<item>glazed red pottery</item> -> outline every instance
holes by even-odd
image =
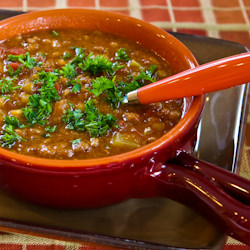
[[[16,196],[38,204],[60,208],[91,208],[114,204],[130,198],[143,198],[159,196],[167,197],[183,203],[192,207],[207,217],[222,230],[234,237],[246,243],[250,244],[250,209],[249,205],[250,182],[227,171],[197,160],[188,155],[184,150],[191,152],[194,144],[196,131],[204,104],[204,95],[190,98],[186,98],[186,107],[185,114],[178,124],[166,134],[154,142],[130,152],[110,157],[86,160],[53,160],[31,157],[13,153],[1,148],[0,153],[0,181],[2,188]],[[94,10],[74,9],[64,9],[29,13],[17,16],[0,22],[0,40],[31,31],[43,29],[76,28],[91,30],[98,30],[126,37],[148,48],[153,50],[168,61],[173,70],[177,73],[198,66],[197,62],[191,53],[182,43],[166,32],[156,27],[139,20],[118,14]]]

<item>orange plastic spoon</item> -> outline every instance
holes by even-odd
[[[249,52],[214,61],[200,66],[174,75],[156,82],[149,84],[127,94],[124,100],[124,103],[136,102],[138,103],[145,104],[172,99],[194,96],[216,91],[247,83],[250,79],[250,52]]]

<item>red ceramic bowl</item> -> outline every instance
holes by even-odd
[[[250,218],[247,223],[237,219],[237,224],[231,215],[236,211],[246,218],[250,217],[247,206],[240,204],[228,197],[226,190],[238,195],[242,198],[250,199],[246,193],[238,191],[235,186],[240,184],[243,189],[249,190],[250,185],[247,181],[218,168],[200,163],[201,167],[197,167],[197,161],[182,153],[179,157],[175,158],[180,151],[186,150],[191,151],[194,141],[197,127],[202,111],[204,103],[204,96],[198,96],[191,98],[187,98],[185,114],[178,124],[174,128],[157,140],[145,146],[130,152],[110,157],[86,160],[53,160],[37,158],[14,153],[0,148],[0,183],[3,188],[21,198],[44,205],[62,208],[90,208],[110,205],[131,198],[159,196],[165,196],[187,204],[205,214],[210,214],[219,227],[239,239],[244,240],[249,239]],[[175,73],[197,66],[197,62],[191,53],[182,43],[166,32],[145,22],[129,17],[117,14],[100,11],[77,9],[65,9],[30,13],[5,20],[0,23],[0,40],[31,31],[43,29],[74,28],[80,28],[90,30],[98,30],[126,37],[154,51],[167,60]],[[187,168],[172,163],[162,164],[170,159],[174,159],[183,165],[182,159],[187,163]],[[248,225],[239,231],[243,224]],[[217,186],[213,183],[217,179]],[[235,185],[226,185],[231,182]],[[197,169],[205,171],[200,173]]]

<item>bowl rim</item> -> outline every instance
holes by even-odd
[[[152,142],[137,149],[124,153],[107,157],[88,159],[81,159],[77,160],[69,159],[51,159],[24,155],[7,150],[9,149],[0,148],[0,160],[7,162],[11,162],[16,166],[24,166],[27,168],[32,168],[48,170],[51,169],[61,169],[66,170],[67,168],[72,169],[72,168],[83,169],[87,167],[101,167],[118,163],[122,164],[125,161],[131,161],[138,158],[142,160],[148,155],[156,155],[159,149],[172,144],[177,140],[179,136],[185,134],[196,125],[196,123],[202,112],[205,100],[205,96],[203,95],[193,97],[189,108],[179,122],[168,132],[153,142]],[[171,43],[178,45],[178,50],[180,50],[185,58],[188,62],[191,68],[198,66],[198,63],[193,55],[186,46],[172,35],[162,29],[144,21],[118,13],[110,12],[101,10],[85,9],[64,9],[46,10],[27,13],[12,17],[4,20],[0,22],[0,28],[11,26],[13,22],[16,22],[20,20],[31,20],[42,17],[44,15],[49,15],[75,13],[73,12],[84,14],[88,13],[96,15],[100,13],[105,16],[110,16],[118,20],[123,19],[138,26],[143,26],[156,32],[160,35],[169,39]]]

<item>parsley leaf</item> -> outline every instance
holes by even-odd
[[[67,85],[72,85],[73,86],[71,90],[72,92],[76,94],[77,93],[81,91],[81,87],[80,80],[78,79],[74,79],[76,80],[72,80],[67,83]]]
[[[56,37],[60,35],[54,30],[52,30],[52,35]]]
[[[55,83],[58,78],[58,71],[50,72],[41,71],[40,73],[39,71],[39,77],[38,81],[40,81],[44,84],[42,86],[38,91],[40,92],[34,94],[29,97],[29,101],[27,105],[23,108],[22,109],[24,117],[26,118],[28,122],[32,125],[36,124],[43,125],[46,123],[45,119],[51,114],[52,110],[52,108],[50,102],[52,101],[56,101],[60,99],[59,95],[56,89],[55,88]]]
[[[127,50],[123,48],[119,48],[118,52],[116,54],[116,58],[114,59],[124,61],[129,61],[130,59],[127,53],[126,52]]]
[[[85,58],[85,54],[83,53],[84,49],[85,48],[72,47],[73,50],[74,48],[76,55],[70,62],[72,64],[77,65],[78,63],[82,63],[82,62]]]
[[[15,131],[14,133],[13,126],[11,125],[9,125],[5,127],[5,129],[4,134],[0,136],[2,146],[4,147],[8,147],[9,148],[13,146],[13,145],[16,141],[17,140],[21,140],[22,136],[21,138]]]
[[[40,64],[43,62],[38,62],[36,58],[32,57],[31,58],[29,52],[26,52],[26,54],[16,55],[11,55],[10,53],[9,57],[9,60],[12,61],[18,61],[22,63],[26,68],[31,69],[36,66],[42,65]]]
[[[46,138],[50,137],[50,133],[56,132],[55,131],[57,127],[57,125],[52,126],[54,127],[49,126],[45,127],[45,131],[47,131],[41,135]]]
[[[93,101],[92,100],[88,100],[85,104],[85,111],[81,113],[81,110],[75,109],[74,108],[72,104],[70,104],[70,109],[67,110],[62,118],[62,121],[66,123],[66,128],[70,129],[74,130],[73,129],[81,131],[88,131],[90,135],[90,137],[98,137],[106,133],[109,129],[115,125],[116,119],[115,117],[109,114],[103,114],[93,105]]]
[[[58,79],[58,73],[57,71],[49,72],[42,71],[40,72],[39,73],[39,81],[43,82],[43,84],[41,88],[39,90],[41,97],[43,100],[48,102],[52,101],[56,101],[60,99],[59,95],[56,89],[55,88],[55,83]]]
[[[76,139],[72,141],[72,145],[75,145],[80,143],[81,141],[80,137],[79,139]]]
[[[61,74],[66,77],[70,79],[74,78],[77,74],[75,68],[75,66],[73,64],[69,63],[62,67],[62,70],[60,70],[60,74]]]
[[[16,80],[15,76],[14,78],[10,78],[8,77],[4,78],[2,77],[0,81],[0,92],[3,94],[5,94],[21,87],[22,86],[15,86],[14,88],[13,84],[14,80]]]
[[[62,116],[62,121],[67,124],[66,128],[74,130],[72,129],[74,129],[82,131],[86,130],[85,129],[85,123],[83,119],[82,119],[84,115],[79,109],[75,109],[71,103],[69,103],[70,107],[70,109],[66,110],[65,114],[66,115]]]
[[[106,77],[102,76],[92,80],[92,89],[90,90],[96,97],[103,93],[105,91],[107,91],[108,98],[106,98],[106,102],[107,100],[113,107],[118,108],[123,99],[124,94],[123,93],[121,90],[116,87],[115,82],[115,77],[111,78],[113,79],[111,80]]]
[[[109,129],[115,125],[116,119],[115,117],[110,114],[102,114],[93,104],[93,102],[90,98],[85,104],[85,118],[86,122],[85,127],[88,132],[89,132],[91,138],[92,137],[98,137],[104,135],[102,134],[106,134]]]
[[[155,82],[155,80],[157,79],[153,78],[153,75],[156,69],[156,65],[150,65],[149,69],[145,71],[140,71],[139,75],[138,75],[132,80],[138,82],[140,86],[144,86],[146,82],[146,81]]]
[[[0,137],[1,143],[3,147],[7,147],[10,148],[14,145],[16,141],[20,141],[21,140],[25,141],[25,139],[18,135],[14,130],[17,127],[14,127],[18,124],[13,125],[9,123],[6,123],[4,126],[3,136],[2,134]]]
[[[43,100],[40,95],[36,94],[30,95],[28,105],[23,108],[22,107],[23,114],[27,121],[32,125],[36,124],[43,125],[46,123],[45,119],[49,116],[52,111],[52,110],[51,106],[49,102]]]
[[[115,77],[111,80],[106,77],[102,76],[100,77],[98,77],[92,80],[92,89],[90,90],[96,97],[100,95],[103,91],[108,90],[114,88],[114,83]]]
[[[63,55],[63,59],[66,59],[71,57],[71,54],[67,52],[64,52]]]
[[[91,53],[87,56],[86,60],[79,64],[78,65],[81,69],[88,72],[93,75],[97,75],[103,72],[107,73],[109,75],[113,75],[115,72],[121,68],[125,67],[125,65],[119,65],[117,62],[113,63],[105,57],[102,55],[97,55],[94,57],[93,58],[93,53]]]
[[[9,65],[7,65],[8,71],[9,76],[16,76],[20,74],[22,70],[22,67],[20,67],[14,71],[12,67]]]
[[[21,128],[26,127],[22,124],[21,124],[17,117],[13,116],[5,116],[5,124],[12,125],[14,129],[15,128]]]

